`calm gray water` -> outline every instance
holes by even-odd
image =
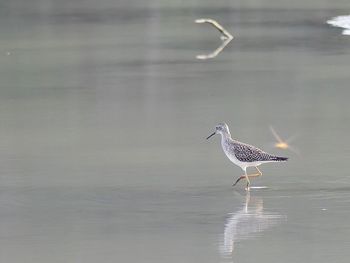
[[[262,1],[156,1],[85,1],[13,0],[0,2],[0,262],[226,262],[349,262],[350,252],[350,177],[348,164],[350,155],[350,129],[349,82],[350,38],[341,34],[342,30],[326,24],[327,19],[350,13],[349,0],[327,1]],[[269,187],[246,194],[243,183],[233,189],[230,184],[243,172],[228,161],[222,152],[218,137],[205,141],[216,124],[222,121],[229,123],[233,137],[273,153],[290,157],[289,163],[261,165],[263,176],[253,181],[253,185]],[[194,20],[201,17],[217,19],[236,37],[214,60],[196,61],[196,55],[210,52],[220,44],[218,33],[211,26],[194,24]],[[272,148],[274,139],[269,130],[270,124],[285,138],[298,135],[292,145],[298,148],[300,155]]]

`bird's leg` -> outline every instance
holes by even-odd
[[[262,175],[261,171],[258,169],[259,168],[255,166],[256,170],[257,168],[258,173],[255,174],[245,175],[240,176],[233,185],[234,186],[242,179],[252,177],[257,177]],[[249,180],[248,178],[247,182]]]
[[[257,168],[258,173],[254,174],[246,175],[249,177],[257,177],[262,175],[261,171],[258,169],[259,168],[255,166],[256,170]]]
[[[240,180],[245,178],[245,175],[241,175],[243,176],[240,176],[232,186],[235,186]]]
[[[255,177],[262,176],[262,174],[260,170],[259,170],[257,166],[254,167],[257,169],[258,173],[254,174],[251,174],[247,176],[249,177]]]

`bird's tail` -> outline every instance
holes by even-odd
[[[286,157],[281,157],[275,156],[270,159],[273,161],[286,161],[289,159]]]

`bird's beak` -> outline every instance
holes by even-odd
[[[214,132],[206,138],[207,140],[211,137],[217,133],[215,132]]]

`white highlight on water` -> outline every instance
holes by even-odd
[[[331,19],[327,21],[327,23],[333,26],[338,27],[345,29],[342,33],[344,35],[350,35],[350,15],[346,15],[348,16],[338,16]]]
[[[266,186],[251,186],[250,189],[268,189],[268,187]]]

